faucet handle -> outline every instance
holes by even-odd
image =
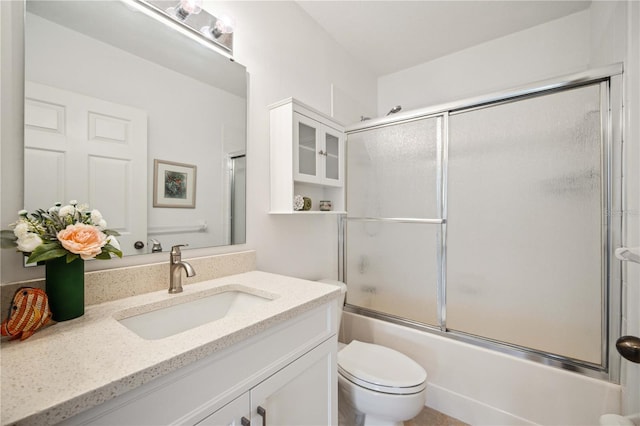
[[[181,254],[180,246],[181,247],[188,247],[188,244],[179,244],[177,245],[172,246],[170,255],[171,254],[173,256],[180,256]]]
[[[153,238],[151,238],[150,241],[152,244],[152,253],[158,252],[162,252],[162,247],[160,241],[157,240]]]

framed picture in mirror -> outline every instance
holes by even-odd
[[[154,159],[154,188],[153,207],[176,208],[195,208],[196,198],[196,177],[197,167],[193,165],[175,162]]]

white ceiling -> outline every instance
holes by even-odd
[[[500,1],[477,0],[473,1],[399,1],[395,0],[377,1],[314,1],[298,0],[298,4],[343,47],[352,55],[366,65],[378,76],[395,72],[497,38],[541,24],[589,8],[591,1],[568,0],[526,1],[522,0]]]

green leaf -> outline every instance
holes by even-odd
[[[117,231],[108,229],[104,229],[102,232],[107,235],[110,236],[120,236],[120,235]]]
[[[27,263],[32,263],[49,260],[67,255],[68,252],[57,243],[43,243],[37,247],[30,255],[27,260]]]
[[[72,252],[67,252],[66,257],[66,263],[70,263],[74,261],[76,259],[80,257],[78,254],[70,253]]]
[[[102,247],[102,251],[101,254],[106,253],[109,257],[104,258],[96,256],[96,258],[103,259],[109,259],[110,257],[110,253],[122,258],[122,254],[121,250],[116,249],[115,247],[110,244],[106,244],[106,245]]]
[[[96,259],[105,260],[109,260],[111,257],[109,253],[110,252],[104,251],[104,247],[103,250],[100,254],[99,254],[95,256]]]

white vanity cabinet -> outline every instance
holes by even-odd
[[[327,390],[332,388],[332,370],[336,364],[335,353],[331,349],[333,342],[327,341],[262,382],[249,391],[215,412],[197,424],[201,426],[240,425],[288,425],[292,426],[305,425],[334,425],[332,407],[336,407],[335,397]]]
[[[270,150],[271,194],[271,213],[294,213],[293,204],[293,195],[302,195],[312,199],[311,212],[319,212],[319,202],[323,200],[332,201],[332,212],[344,212],[345,139],[344,127],[330,117],[292,98],[270,105]]]
[[[256,335],[152,381],[63,422],[68,425],[113,425],[117,424],[138,425],[241,425],[246,424],[257,425],[326,425],[337,424],[337,373],[336,369],[337,343],[335,316],[337,305],[334,300],[267,329]]]
[[[250,404],[250,393],[247,392],[218,410],[197,424],[199,426],[219,426],[223,425],[238,426],[250,426],[251,409]]]

